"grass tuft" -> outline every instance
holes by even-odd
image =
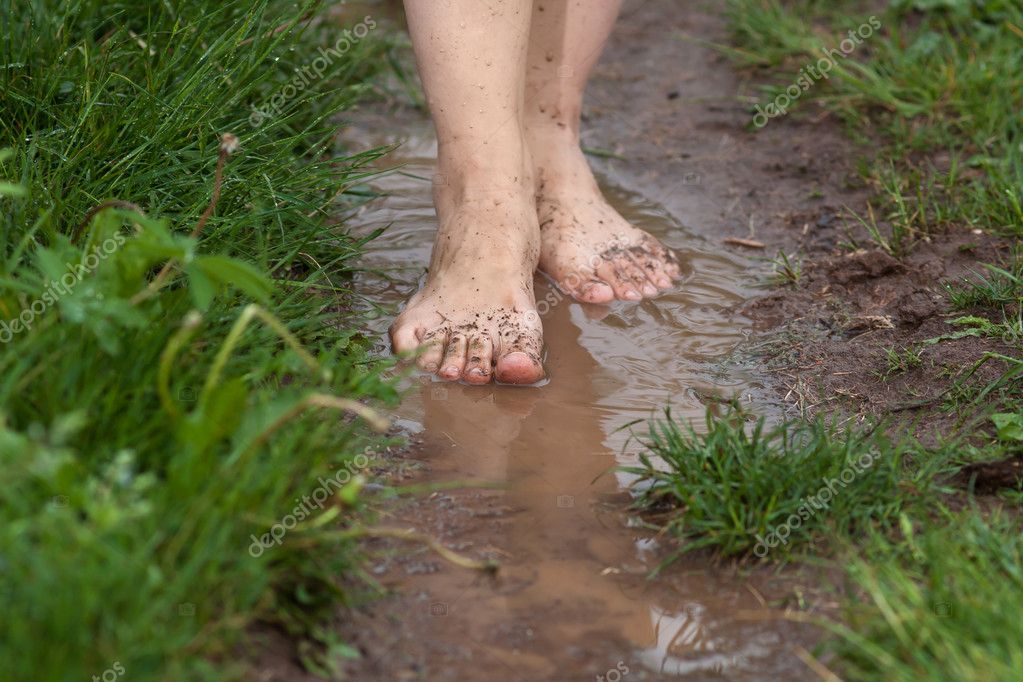
[[[673,557],[708,546],[724,556],[783,559],[819,548],[832,536],[845,537],[874,524],[890,523],[924,491],[933,487],[938,461],[912,471],[907,465],[914,450],[907,444],[891,442],[880,428],[841,429],[823,420],[785,422],[770,426],[763,418],[750,423],[743,412],[734,406],[718,417],[708,412],[706,433],[697,433],[691,424],[674,421],[669,410],[662,420],[653,421],[640,441],[644,449],[638,466],[623,469],[639,478],[634,485],[637,508],[653,514],[650,518],[682,543]]]

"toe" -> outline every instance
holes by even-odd
[[[467,338],[464,333],[454,332],[449,337],[443,356],[438,374],[442,379],[451,380],[457,380],[462,374],[466,362]]]
[[[419,345],[423,350],[417,361],[418,366],[425,372],[436,373],[440,367],[441,362],[447,342],[447,331],[443,329],[431,330],[431,331],[424,335]]]
[[[578,298],[580,294],[581,286],[585,284],[587,278],[577,273],[573,272],[562,278],[556,280],[556,286],[562,292],[574,298]]]
[[[644,296],[651,296],[656,295],[657,291],[656,287],[650,282],[642,268],[636,264],[634,260],[629,256],[621,257],[618,268],[631,283],[633,288]]]
[[[397,354],[408,353],[416,349],[419,344],[416,334],[416,327],[414,324],[404,323],[399,319],[389,328],[389,333],[393,351]]]
[[[613,289],[616,299],[636,301],[642,299],[642,293],[636,287],[631,276],[625,266],[626,264],[620,258],[600,264],[596,274]],[[630,262],[627,267],[632,267]]]
[[[662,246],[663,252],[660,259],[663,264],[663,269],[667,276],[672,280],[680,278],[682,274],[682,269],[678,257],[671,249]]]
[[[594,279],[585,283],[579,288],[579,292],[576,298],[581,301],[591,303],[604,303],[612,301],[615,297],[615,293],[611,286],[602,281]]]
[[[503,383],[514,384],[532,384],[544,378],[544,371],[538,356],[522,351],[514,351],[502,355],[498,360],[496,370],[496,378]]]
[[[463,374],[464,380],[472,384],[484,384],[490,382],[492,377],[493,355],[493,345],[489,336],[481,336],[472,338],[468,345],[468,357]]]
[[[657,270],[670,281],[680,277],[682,272],[678,257],[672,249],[668,247],[652,236],[646,235],[645,239],[633,249],[633,255],[644,254],[648,256],[652,262],[657,265]]]
[[[643,294],[648,297],[657,295],[659,284],[659,277],[661,274],[659,262],[655,259],[644,253],[634,253],[630,255],[634,266],[643,274],[644,281],[639,285]]]
[[[510,329],[502,332],[500,353],[496,363],[496,377],[498,381],[511,384],[528,384],[537,382],[544,377],[544,370],[540,358],[542,343],[542,334],[539,328]]]

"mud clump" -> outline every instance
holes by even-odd
[[[922,322],[938,313],[941,309],[941,297],[927,290],[921,289],[912,292],[898,301],[893,309],[900,324],[914,327],[919,326]]]
[[[845,285],[857,283],[890,275],[900,274],[906,270],[905,266],[893,257],[881,250],[859,250],[843,256],[829,258],[821,262],[818,267],[827,279],[837,284]]]

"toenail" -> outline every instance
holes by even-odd
[[[647,284],[649,285],[644,285],[643,290],[644,294],[651,296],[657,294],[657,290],[654,286]]]
[[[424,370],[431,373],[436,371],[438,367],[439,366],[435,363],[430,362],[432,363],[428,363],[424,366]]]
[[[475,368],[470,370],[469,374],[474,376],[481,377],[486,376],[486,372],[480,368]]]
[[[627,290],[624,295],[625,298],[631,300],[637,300],[641,298],[641,295],[637,291],[633,290]]]

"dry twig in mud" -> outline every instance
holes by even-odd
[[[746,248],[761,249],[766,248],[766,245],[762,242],[756,240],[736,237],[726,237],[721,241],[726,244],[741,246]]]
[[[445,547],[439,540],[429,535],[411,529],[389,528],[363,528],[352,531],[353,535],[368,537],[382,537],[424,543],[442,558],[456,566],[495,575],[499,568],[499,564],[491,559],[480,561],[473,560]]]

